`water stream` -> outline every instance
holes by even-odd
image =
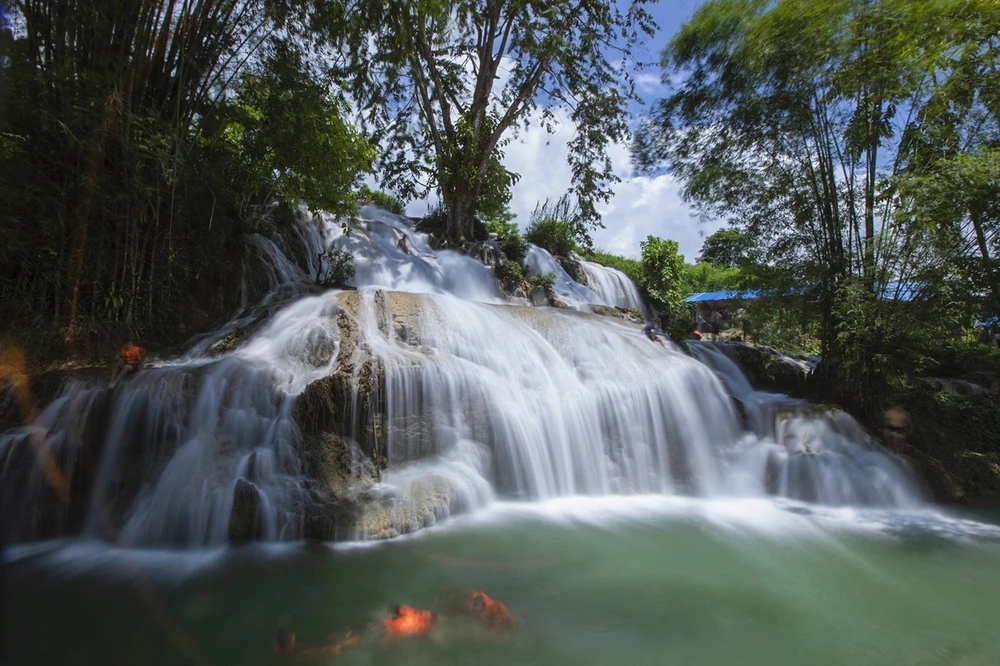
[[[245,309],[219,330],[195,340],[187,354],[160,362],[109,391],[99,379],[70,382],[33,424],[0,435],[0,494],[10,535],[24,543],[6,550],[0,659],[5,664],[273,664],[271,642],[277,629],[294,628],[303,644],[320,644],[348,627],[367,636],[360,648],[319,663],[376,664],[670,664],[984,666],[1000,663],[1000,640],[995,630],[1000,530],[989,515],[958,516],[927,505],[905,464],[873,443],[849,416],[754,388],[722,349],[705,343],[662,347],[643,337],[638,325],[590,313],[592,305],[643,308],[638,293],[622,273],[582,262],[590,286],[579,285],[546,251],[532,246],[526,265],[556,275],[555,292],[570,309],[516,305],[504,299],[488,267],[461,253],[437,250],[406,219],[366,207],[347,235],[337,219],[304,216],[289,229],[251,238]],[[364,363],[380,368],[387,467],[369,492],[416,498],[430,487],[443,489],[451,519],[394,541],[318,545],[301,542],[311,480],[294,406],[313,381]],[[479,587],[510,605],[522,624],[518,631],[500,635],[446,616],[426,639],[397,643],[369,640],[365,631],[394,602],[431,607],[436,594],[449,587]],[[227,546],[234,497],[249,483],[259,496],[260,544]],[[317,291],[310,283],[330,247],[350,250],[356,258],[355,290]],[[38,458],[39,446],[49,451],[71,482],[72,500],[63,512],[41,511],[52,492]],[[360,453],[365,424],[350,421],[344,436]],[[354,460],[358,485],[371,484],[372,461]],[[397,246],[406,233],[409,253]]]
[[[870,442],[859,426],[843,413],[822,413],[784,397],[754,391],[734,363],[708,345],[695,345],[692,356],[672,344],[666,349],[645,339],[635,324],[587,313],[591,304],[643,307],[636,288],[622,273],[582,261],[591,287],[576,283],[548,252],[532,245],[525,264],[533,271],[556,274],[555,290],[571,309],[513,306],[504,299],[489,267],[459,252],[434,250],[427,235],[415,230],[408,219],[367,206],[348,232],[333,218],[302,216],[291,228],[249,240],[267,283],[265,294],[218,331],[197,341],[188,354],[137,374],[112,392],[97,383],[70,383],[33,425],[0,435],[0,496],[12,510],[19,540],[76,532],[133,546],[207,546],[226,542],[234,497],[242,484],[251,484],[259,497],[260,539],[300,540],[308,482],[300,433],[293,418],[294,402],[310,383],[359,360],[344,353],[336,316],[351,309],[358,340],[349,341],[353,356],[363,354],[384,371],[387,468],[377,488],[406,495],[434,483],[448,497],[444,513],[479,510],[497,499],[541,500],[567,496],[653,494],[704,497],[778,497],[832,506],[919,508],[924,501],[903,463]],[[53,516],[34,510],[45,489],[44,470],[32,460],[40,440],[74,480],[90,474],[97,481],[74,509]],[[355,291],[318,292],[309,284],[329,248],[348,250],[355,256]],[[358,430],[340,434],[363,445],[359,423]],[[398,245],[405,233],[408,251]]]

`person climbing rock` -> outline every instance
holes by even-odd
[[[403,251],[406,255],[412,255],[408,247],[408,237],[404,232],[397,243],[397,247]]]
[[[107,388],[114,388],[121,379],[127,374],[141,371],[145,356],[145,353],[143,349],[133,344],[132,340],[128,340],[120,349],[117,357],[112,365],[111,380]]]
[[[656,330],[655,325],[651,322],[647,322],[643,330],[643,334],[647,337],[652,341],[657,342],[666,350],[666,346],[663,341],[659,336]]]

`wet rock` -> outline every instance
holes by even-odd
[[[951,395],[966,396],[988,393],[988,389],[978,384],[966,380],[949,378],[924,378],[924,381],[931,389],[943,391]]]
[[[229,540],[236,543],[260,539],[261,535],[261,527],[259,513],[260,498],[258,489],[251,483],[239,478],[234,489],[233,502],[229,520],[228,533]]]
[[[570,309],[568,305],[564,302],[559,299],[555,294],[550,294],[547,303],[551,307],[562,309]]]
[[[563,268],[570,276],[573,280],[585,286],[589,286],[588,278],[580,262],[568,257],[555,257]]]
[[[781,354],[769,347],[730,341],[717,344],[718,348],[740,366],[750,381],[756,388],[788,394],[794,396],[803,396],[810,376],[817,360],[803,357],[794,357]]]

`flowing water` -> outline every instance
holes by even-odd
[[[621,272],[582,262],[589,286],[579,284],[545,250],[531,246],[526,262],[533,272],[553,272],[557,295],[570,309],[530,308],[506,301],[488,267],[458,252],[438,251],[406,219],[366,207],[348,234],[330,217],[304,217],[282,233],[252,236],[244,295],[247,306],[220,330],[202,337],[180,358],[165,360],[108,391],[99,380],[73,382],[28,426],[0,435],[0,499],[17,541],[5,564],[4,664],[273,663],[269,645],[276,629],[293,627],[303,643],[320,643],[347,626],[360,631],[391,603],[429,604],[444,587],[479,587],[510,604],[523,626],[500,636],[452,617],[425,640],[389,644],[373,641],[335,659],[344,663],[733,664],[1000,664],[995,607],[1000,531],[985,519],[963,519],[929,508],[905,464],[874,444],[850,416],[754,389],[720,347],[693,343],[689,351],[653,343],[634,324],[589,313],[595,304],[643,309],[636,289]],[[431,484],[444,489],[451,519],[416,535],[381,544],[303,545],[303,509],[310,489],[294,404],[313,381],[367,363],[382,369],[387,468],[372,490],[415,499]],[[234,496],[249,484],[258,492],[261,545],[226,547]],[[319,292],[310,284],[330,247],[355,255],[354,290]],[[37,509],[52,491],[37,452],[48,451],[70,480],[73,502],[52,516]],[[361,446],[366,424],[349,421],[344,437]],[[82,536],[29,543],[69,532]],[[94,479],[81,497],[80,478]]]

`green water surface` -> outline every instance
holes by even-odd
[[[470,519],[411,538],[372,546],[335,549],[325,545],[248,546],[201,553],[144,553],[77,544],[18,554],[4,569],[3,663],[89,665],[142,664],[275,664],[271,641],[279,628],[294,629],[300,644],[320,643],[348,627],[364,634],[394,602],[429,608],[442,589],[476,587],[506,603],[520,619],[520,629],[506,634],[490,631],[465,618],[444,617],[431,636],[388,642],[372,637],[359,649],[309,663],[442,665],[446,664],[649,665],[995,666],[1000,663],[1000,545],[996,536],[913,527],[855,529],[850,520],[828,523],[793,508],[749,505],[746,519],[718,520],[698,511],[687,514],[653,510],[641,515],[597,515],[592,521],[554,511],[518,512],[499,520]]]

